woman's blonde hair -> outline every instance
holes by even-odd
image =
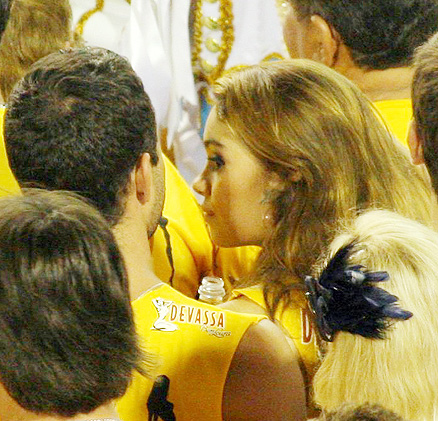
[[[425,171],[411,164],[407,150],[390,135],[371,104],[353,83],[327,67],[308,60],[285,60],[249,67],[221,78],[215,87],[216,107],[219,116],[248,149],[269,169],[280,175],[284,182],[284,188],[271,196],[275,229],[265,244],[252,277],[254,283],[264,283],[265,297],[272,317],[281,302],[288,304],[290,291],[309,273],[316,259],[332,240],[332,232],[338,220],[355,215],[355,210],[374,206],[397,211],[405,215],[427,223],[431,222],[433,197],[429,181]]]
[[[389,280],[377,285],[398,297],[400,307],[413,313],[413,317],[406,321],[394,322],[386,334],[386,340],[370,339],[340,331],[335,337],[334,342],[329,345],[321,366],[314,379],[315,401],[324,409],[330,411],[345,402],[380,404],[410,420],[432,420],[438,404],[438,313],[436,309],[438,301],[438,234],[421,224],[389,211],[376,210],[365,212],[354,221],[350,221],[330,245],[330,255],[334,255],[341,248],[351,243],[355,244],[353,250],[348,259],[348,264],[354,265],[359,264],[372,271],[385,270],[389,275]]]
[[[3,101],[7,100],[16,82],[22,78],[32,64],[41,58],[53,52],[73,45],[72,20],[72,10],[68,0],[11,0],[9,18],[0,41],[0,91]]]

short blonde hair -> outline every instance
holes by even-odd
[[[428,177],[424,170],[411,164],[407,149],[389,134],[369,101],[355,85],[343,76],[327,67],[309,60],[286,60],[249,67],[221,78],[215,88],[217,114],[242,143],[268,170],[276,172],[284,181],[284,189],[273,195],[272,204],[275,227],[272,235],[266,242],[257,264],[253,282],[265,284],[265,296],[272,316],[281,301],[287,303],[292,283],[297,284],[309,274],[316,259],[328,245],[338,220],[355,215],[357,209],[377,207],[393,210],[426,223],[432,223],[434,198]]]
[[[389,272],[389,280],[378,285],[399,298],[400,307],[413,313],[413,317],[407,321],[395,322],[388,331],[384,340],[374,340],[344,332],[338,332],[333,343],[328,345],[327,353],[314,379],[315,401],[325,410],[331,411],[345,402],[380,404],[410,420],[432,420],[438,404],[438,313],[436,309],[438,301],[438,234],[421,224],[388,211],[377,210],[365,212],[345,227],[330,245],[330,255],[334,255],[341,248],[351,243],[356,244],[348,259],[348,264],[360,264],[373,271],[382,270]]]

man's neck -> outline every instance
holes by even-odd
[[[411,85],[413,74],[413,69],[408,67],[392,68],[384,70],[368,70],[356,67],[350,67],[334,66],[335,69],[349,79],[356,83],[359,88],[364,92],[371,101],[390,100],[403,99],[410,98],[411,94]]]
[[[118,225],[114,227],[113,231],[120,249],[123,255],[128,275],[130,293],[131,301],[137,298],[149,289],[162,282],[154,273],[150,245],[147,236],[147,230],[135,218],[124,218]]]

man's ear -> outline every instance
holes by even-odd
[[[412,119],[409,126],[408,135],[408,146],[410,151],[412,162],[416,165],[423,164],[424,162],[423,144],[418,134],[416,123],[414,119]]]
[[[152,188],[152,169],[151,158],[149,153],[143,153],[137,162],[135,170],[135,189],[137,198],[140,203],[143,204],[147,203],[150,200]]]
[[[340,38],[337,32],[319,15],[312,15],[308,27],[308,44],[310,49],[308,57],[318,62],[326,65],[332,68],[336,63],[340,42]]]

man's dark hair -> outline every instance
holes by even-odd
[[[5,143],[11,169],[21,186],[36,186],[51,189],[75,191],[90,199],[111,223],[116,223],[124,211],[124,199],[130,175],[143,153],[150,153],[152,164],[158,163],[156,126],[153,108],[140,79],[135,73],[127,60],[112,52],[101,48],[84,48],[55,52],[36,62],[22,81],[17,84],[8,101],[4,127]]]
[[[9,18],[10,11],[11,5],[12,0],[0,0],[0,39],[7,25]]]
[[[345,45],[349,48],[354,62],[358,67],[379,70],[396,67],[408,66],[411,62],[414,50],[423,43],[438,30],[438,2],[434,0],[289,0],[296,11],[299,19],[306,19],[313,15],[319,15],[338,33]]]
[[[13,399],[22,407],[31,412],[66,417],[89,412],[106,403],[123,395],[129,383],[134,369],[143,372],[142,354],[137,341],[128,291],[127,278],[122,257],[109,227],[99,212],[71,193],[38,190],[26,192],[23,196],[8,196],[0,199],[0,381]]]
[[[398,415],[391,411],[386,409],[379,405],[363,404],[358,406],[347,404],[335,411],[324,414],[318,419],[321,421],[403,421],[403,419]]]
[[[417,134],[422,145],[425,163],[432,180],[432,184],[436,193],[438,194],[438,34],[430,39],[427,43],[417,49],[414,62],[415,67],[415,71],[412,84],[412,91],[413,113],[415,119]]]

